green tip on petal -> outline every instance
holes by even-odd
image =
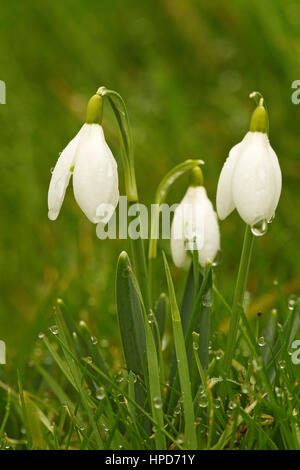
[[[264,100],[262,96],[259,92],[254,92],[250,94],[250,97],[254,99],[257,105],[257,106],[252,114],[250,122],[250,132],[259,132],[268,134],[268,114],[266,108],[264,104]]]
[[[103,109],[103,97],[98,94],[94,94],[90,99],[87,105],[86,116],[86,121],[84,121],[88,124],[100,124],[102,123]]]
[[[191,173],[190,186],[195,186],[193,187],[199,186],[203,186],[204,182],[204,179],[202,171],[200,167],[199,166],[192,168]]]

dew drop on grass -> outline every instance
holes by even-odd
[[[263,236],[267,231],[268,225],[267,227],[267,222],[264,218],[256,223],[251,227],[251,232],[252,232],[254,236]]]
[[[222,357],[222,351],[218,350],[218,352],[217,350],[215,356],[216,360],[220,360]]]
[[[92,336],[91,339],[92,344],[97,344],[98,343],[98,339],[96,337]]]
[[[174,415],[179,415],[181,412],[181,405],[179,402],[174,409]]]
[[[153,324],[154,322],[154,316],[152,312],[150,314],[149,312],[148,318],[148,322],[149,324]]]
[[[40,339],[43,339],[45,336],[43,332],[41,332],[38,334],[38,338]]]
[[[90,364],[94,361],[93,360],[91,356],[86,356],[88,357],[84,357],[83,359],[86,363]]]
[[[210,289],[206,294],[203,295],[202,300],[202,305],[205,307],[211,307],[212,303],[212,297]]]
[[[124,396],[125,395],[119,394],[117,398],[118,398],[119,403],[122,404],[126,403],[126,400]]]
[[[160,397],[154,397],[153,401],[154,405],[154,407],[158,409],[162,408],[162,399],[161,401]]]
[[[58,335],[59,331],[57,325],[53,325],[49,327],[50,332],[54,335]]]
[[[283,370],[285,368],[286,364],[285,360],[280,360],[278,363],[279,368]]]
[[[96,392],[96,399],[100,401],[104,399],[105,397],[105,391],[104,387],[99,387]]]
[[[199,343],[195,341],[193,343],[193,348],[194,350],[198,350],[199,348]]]
[[[208,405],[208,401],[206,395],[204,395],[200,397],[199,402],[199,406],[202,408],[206,408]]]
[[[265,344],[265,340],[263,336],[259,337],[258,341],[258,345],[261,347],[265,346],[266,342]]]
[[[215,408],[217,408],[217,409],[221,407],[221,400],[220,398],[216,398],[214,401]]]
[[[177,444],[182,445],[184,442],[184,436],[183,434],[179,434],[177,437],[176,442]]]
[[[293,310],[295,306],[297,300],[297,296],[293,294],[289,296],[288,301],[288,306],[289,310]]]
[[[233,401],[230,401],[228,405],[228,406],[230,410],[234,410],[237,406],[237,403]]]

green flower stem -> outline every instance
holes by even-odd
[[[138,203],[138,194],[135,173],[134,159],[132,138],[128,112],[124,100],[116,91],[107,89],[106,87],[100,87],[97,92],[97,94],[108,99],[116,118],[120,130],[123,162],[124,168],[126,193],[129,204]],[[133,264],[143,297],[147,312],[150,306],[147,268],[145,251],[143,239],[141,237],[135,240],[130,239],[130,243],[132,255]]]
[[[240,309],[243,305],[248,276],[250,262],[254,237],[252,233],[249,225],[246,225],[242,251],[236,285],[235,288],[231,317],[226,349],[223,361],[223,370],[225,375],[229,374],[233,358],[237,335],[240,317]]]

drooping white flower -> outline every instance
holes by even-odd
[[[73,173],[73,188],[75,198],[79,206],[92,223],[96,223],[100,222],[106,224],[112,215],[118,203],[119,198],[117,165],[110,149],[106,143],[102,127],[98,122],[100,112],[96,105],[100,106],[102,98],[98,95],[94,95],[89,102],[87,115],[89,117],[78,133],[71,141],[60,155],[52,174],[48,194],[48,215],[49,219],[54,220],[58,217],[70,179]]]
[[[188,250],[198,250],[199,263],[204,267],[207,262],[213,262],[217,253],[220,249],[220,234],[216,214],[203,186],[190,186],[181,202],[177,207],[175,211],[171,229],[171,250],[174,263],[178,267],[187,267],[189,261]]]
[[[274,216],[281,192],[281,172],[277,157],[269,142],[266,132],[266,127],[263,123],[264,116],[266,117],[265,111],[262,105],[258,106],[253,114],[249,131],[241,142],[232,148],[220,174],[217,191],[217,212],[220,219],[223,220],[236,208],[242,219],[253,228],[255,234],[255,227],[261,226],[261,231],[257,230],[256,235],[264,233],[267,222],[271,221]],[[256,121],[259,115],[260,120]]]

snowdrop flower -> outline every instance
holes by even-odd
[[[220,174],[217,191],[217,214],[222,221],[236,208],[241,217],[252,229],[253,235],[263,235],[266,231],[268,222],[272,221],[280,197],[281,189],[281,172],[277,157],[269,142],[267,134],[267,114],[261,97],[259,104],[253,113],[250,124],[250,130],[245,136],[243,140],[232,148]]]
[[[173,260],[176,266],[186,268],[189,261],[188,251],[198,250],[199,262],[203,268],[207,262],[213,262],[217,253],[220,249],[220,234],[216,215],[211,202],[208,198],[203,183],[202,170],[198,167],[192,170],[192,182],[181,202],[177,207],[175,211],[171,229],[171,249]]]
[[[71,176],[73,175],[73,188],[75,198],[79,206],[91,222],[107,224],[118,203],[119,198],[117,165],[111,151],[106,142],[101,124],[102,118],[102,97],[96,93],[88,102],[86,122],[60,155],[52,173],[48,194],[48,216],[50,220],[54,220],[58,217]]]

